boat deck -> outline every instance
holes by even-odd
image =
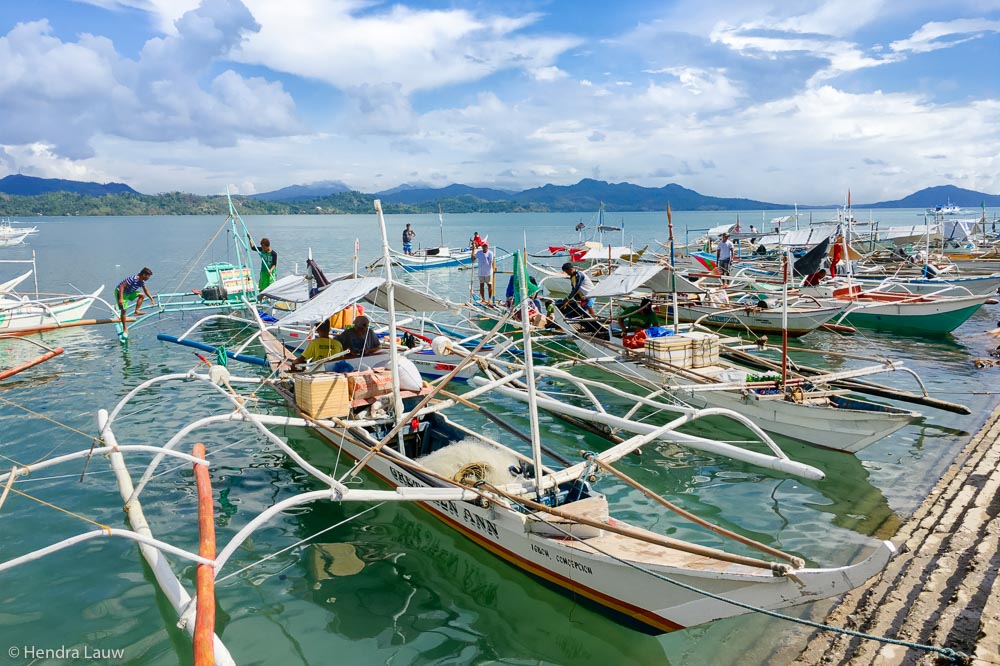
[[[560,537],[553,537],[567,547],[587,553],[605,553],[615,557],[646,565],[684,568],[698,571],[759,576],[773,578],[769,570],[728,562],[659,545],[622,535],[606,531],[597,536],[593,536],[582,541]],[[618,522],[609,517],[606,499],[602,497],[562,506],[562,510],[592,520],[614,525]],[[660,534],[629,525],[632,531],[655,538],[666,538]],[[564,522],[547,515],[546,520],[553,522]]]

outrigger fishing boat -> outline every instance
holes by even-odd
[[[786,380],[784,386],[776,373],[765,373],[721,357],[723,343],[739,343],[737,338],[723,338],[713,333],[693,331],[647,340],[645,348],[634,350],[623,347],[621,340],[609,341],[604,337],[575,331],[563,321],[564,330],[574,334],[574,341],[584,358],[594,360],[596,367],[605,366],[617,373],[647,380],[647,390],[666,391],[687,405],[699,408],[725,408],[749,417],[765,431],[791,437],[815,446],[855,453],[901,428],[921,415],[916,412],[851,397],[846,391],[829,387],[838,381],[903,369],[901,363],[887,361],[866,367],[802,379]]]
[[[88,294],[41,293],[38,288],[35,258],[33,254],[31,259],[1,260],[0,264],[29,264],[32,269],[0,284],[0,335],[26,335],[64,328],[91,325],[113,323],[114,319],[89,319],[84,316],[96,301],[106,306],[109,313],[116,312],[114,308],[100,297],[104,285]],[[17,287],[35,274],[34,292],[15,291]]]
[[[323,372],[287,375],[288,352],[259,319],[260,336],[272,371],[267,378],[235,376],[222,365],[212,365],[206,374],[194,371],[155,378],[136,386],[110,411],[98,414],[100,438],[92,449],[45,460],[31,467],[33,472],[75,460],[108,457],[133,529],[99,528],[0,564],[1,572],[94,538],[117,537],[135,540],[186,631],[194,636],[195,655],[214,656],[217,663],[233,663],[233,657],[214,631],[214,581],[250,536],[281,512],[318,501],[354,502],[415,501],[428,513],[500,558],[590,603],[625,624],[653,633],[677,630],[760,609],[777,609],[836,595],[858,586],[883,568],[895,550],[890,542],[875,542],[871,555],[854,565],[832,568],[811,568],[797,555],[786,553],[698,519],[647,490],[613,468],[614,461],[653,441],[698,441],[677,428],[706,416],[734,418],[770,446],[775,445],[749,420],[724,410],[690,411],[676,419],[598,454],[586,453],[579,462],[558,469],[559,454],[545,451],[533,398],[529,398],[531,433],[521,435],[531,449],[526,454],[449,419],[444,410],[483,409],[472,400],[491,389],[486,385],[462,396],[436,401],[447,381],[406,392],[396,382],[383,394],[357,374]],[[216,552],[211,492],[203,446],[196,444],[194,456],[176,451],[182,440],[208,424],[245,422],[324,487],[284,499],[253,518]],[[221,399],[223,411],[186,426],[161,447],[120,443],[117,420],[140,394],[171,382],[191,382]],[[197,554],[158,540],[141,504],[142,493],[157,476],[158,465],[168,456],[196,466],[202,546]],[[607,498],[592,487],[598,476],[607,474],[627,483],[655,501],[738,546],[724,550],[669,537],[612,518]],[[312,464],[268,427],[307,427],[356,462],[339,479]],[[279,392],[296,416],[256,414],[239,386],[259,391],[264,383]],[[198,564],[197,593],[193,598],[172,570],[167,555]],[[143,450],[156,455],[135,484],[125,458]],[[390,490],[367,490],[345,482],[358,476],[365,469],[390,486]],[[525,338],[523,377],[530,395],[535,394],[530,335]],[[16,465],[0,477],[0,484],[10,489],[29,469]],[[811,473],[785,456],[771,456],[776,469]],[[385,283],[390,328],[395,335],[393,281]],[[396,346],[391,345],[391,373],[397,372]],[[505,376],[490,383],[497,388],[513,381]],[[473,363],[479,350],[473,349],[461,363]],[[759,550],[759,558],[733,551]],[[526,281],[520,281],[521,299],[526,299]],[[526,325],[527,306],[519,314]]]
[[[660,325],[676,320],[683,323],[695,323],[711,329],[725,329],[758,334],[777,333],[787,330],[789,337],[799,337],[825,325],[846,309],[846,305],[820,303],[815,297],[797,297],[786,306],[781,306],[781,295],[758,292],[730,292],[723,288],[710,288],[691,281],[683,275],[674,275],[670,266],[661,265],[623,266],[601,281],[589,295],[595,298],[615,300],[619,306],[639,298],[649,298],[653,313]],[[675,293],[683,296],[672,300],[668,297]]]
[[[963,293],[951,287],[945,286],[935,292],[924,294],[895,290],[906,287],[897,283],[892,291],[867,289],[849,277],[830,279],[817,285],[801,287],[801,292],[829,301],[840,302],[848,306],[836,323],[846,322],[852,325],[906,333],[940,335],[952,332],[971,317],[993,295]]]
[[[258,291],[252,268],[257,252],[250,247],[248,229],[235,207],[227,189],[228,215],[213,238],[221,233],[227,226],[236,257],[235,262],[215,261],[204,267],[206,282],[202,288],[176,292],[157,293],[155,305],[136,320],[136,325],[165,314],[210,311],[239,312],[254,309],[258,306]],[[210,247],[206,247],[192,262],[200,261]]]

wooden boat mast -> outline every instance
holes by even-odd
[[[541,454],[540,432],[535,378],[533,366],[533,358],[531,328],[528,309],[527,270],[525,257],[526,252],[526,242],[521,253],[515,257],[518,264],[518,286],[520,298],[521,321],[523,336],[525,378],[527,387],[532,455],[535,474],[535,483],[536,497],[541,501],[542,493],[542,480],[543,470]]]
[[[376,198],[374,205],[380,229],[382,242],[383,258],[386,274],[386,292],[390,345],[390,366],[393,378],[392,387],[393,387],[394,421],[397,426],[403,417],[403,407],[399,384],[398,351],[396,343],[396,336],[397,332],[395,315],[394,284],[392,277],[390,253],[385,223],[380,200]],[[403,438],[401,428],[398,434],[399,451],[403,452]]]

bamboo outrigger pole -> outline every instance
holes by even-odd
[[[215,656],[213,643],[216,607],[214,590],[215,570],[214,566],[198,563],[196,578],[196,620],[193,638],[194,660],[196,666],[215,666]],[[216,558],[216,550],[211,482],[207,466],[195,464],[194,468],[198,497],[199,555],[212,560]],[[193,450],[193,455],[201,460],[205,460],[205,446],[201,443],[196,443]]]

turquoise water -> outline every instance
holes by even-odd
[[[283,514],[238,551],[221,576],[251,567],[219,583],[217,630],[240,663],[553,664],[586,663],[766,663],[774,644],[797,641],[803,632],[782,621],[746,616],[655,638],[631,632],[493,557],[430,519],[417,506],[348,506],[320,503]],[[997,306],[987,306],[953,334],[942,339],[896,338],[869,332],[851,338],[815,333],[802,341],[823,348],[900,358],[920,373],[933,395],[972,406],[972,417],[919,408],[926,416],[854,457],[782,441],[789,456],[827,471],[826,480],[809,483],[674,446],[648,447],[642,458],[628,458],[619,465],[640,482],[698,514],[826,566],[858,558],[870,535],[891,536],[994,404],[989,371],[976,371],[969,360],[997,344],[984,333],[997,324]],[[190,663],[189,641],[132,543],[100,539],[0,575],[0,647],[124,649],[124,663]],[[111,327],[69,330],[43,336],[46,343],[65,347],[66,354],[0,385],[0,455],[22,464],[90,447],[98,408],[111,408],[130,388],[155,375],[189,370],[197,362],[190,350],[155,341],[156,332],[179,334],[196,320],[190,313],[135,326],[127,349],[120,346]],[[149,288],[155,293],[203,286],[202,264],[227,257],[225,229],[209,244],[224,217],[40,218],[31,247],[0,250],[0,259],[38,255],[42,291],[90,290],[103,283],[107,299],[118,280],[148,264],[155,272]],[[265,507],[317,485],[247,426],[208,427],[197,436],[210,450],[220,544]],[[360,239],[362,267],[378,254],[375,216],[248,217],[256,237],[268,236],[279,253],[279,275],[302,267],[309,247],[328,273],[351,269],[354,239]],[[94,459],[81,483],[82,462],[37,472],[13,487],[104,525],[125,526],[116,489],[105,460]],[[201,388],[181,384],[145,394],[131,404],[115,429],[122,443],[163,443],[186,423],[211,412],[212,397]],[[458,245],[478,230],[496,246],[534,250],[574,239],[578,214],[446,216],[446,238]],[[12,492],[0,511],[0,559],[7,560],[94,526]],[[197,546],[195,488],[189,467],[168,463],[143,497],[155,535],[190,550]],[[597,488],[609,495],[616,516],[668,534],[705,540],[701,532],[665,516],[647,500],[619,483],[603,478]],[[609,224],[625,221],[625,242],[640,246],[668,238],[664,214],[611,214]],[[604,444],[543,415],[547,443],[567,456]],[[318,437],[284,428],[278,432],[318,466],[344,471],[344,464]],[[352,544],[365,568],[352,576],[331,576],[326,570],[322,544]],[[407,277],[458,299],[468,294],[469,272],[444,270]],[[388,216],[390,241],[411,221],[423,246],[439,244],[436,215]],[[675,213],[677,232],[730,222],[734,214]],[[527,430],[522,406],[499,398],[492,408]],[[879,211],[885,225],[918,222],[916,211]],[[0,363],[26,355],[16,343],[0,342]],[[284,414],[273,394],[262,393],[259,410]],[[474,414],[462,420],[497,437],[497,428]],[[235,336],[240,329],[220,324],[212,330],[217,340]],[[148,457],[135,453],[127,458],[136,478]],[[195,568],[174,561],[175,569],[190,586]],[[22,272],[0,263],[0,280]],[[790,611],[802,615],[825,609],[819,604]],[[740,219],[760,225],[760,213],[746,212]],[[67,424],[83,434],[56,425],[41,416]],[[289,549],[261,564],[261,557]],[[903,377],[890,381],[913,388]]]

